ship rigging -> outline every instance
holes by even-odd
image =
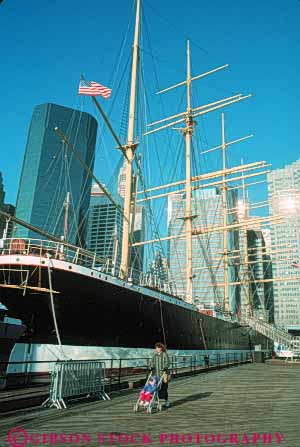
[[[185,80],[157,92],[163,94],[182,86],[186,88],[186,110],[147,124],[148,130],[143,132],[145,137],[166,129],[173,129],[184,137],[185,178],[157,186],[147,187],[142,179],[140,191],[138,180],[143,178],[140,160],[137,156],[139,143],[137,138],[136,119],[138,88],[138,73],[140,58],[140,35],[141,1],[137,0],[136,7],[126,144],[122,144],[100,103],[93,97],[93,102],[103,119],[124,158],[125,174],[124,203],[120,205],[84,162],[64,131],[58,127],[53,130],[61,140],[63,147],[71,151],[86,172],[96,183],[111,203],[120,211],[123,220],[120,269],[116,269],[112,259],[108,260],[68,242],[68,223],[69,195],[65,202],[65,225],[63,237],[58,237],[0,211],[2,215],[46,238],[46,240],[4,240],[0,261],[2,278],[0,300],[13,309],[26,323],[34,321],[31,336],[36,343],[56,343],[55,334],[60,344],[73,345],[97,345],[113,347],[137,347],[150,348],[157,339],[164,337],[170,349],[248,349],[249,340],[244,328],[252,325],[252,298],[248,288],[245,320],[239,319],[236,308],[231,308],[230,298],[231,288],[275,280],[257,280],[245,275],[241,278],[232,277],[230,272],[237,269],[237,264],[249,266],[251,251],[246,247],[244,261],[228,244],[230,235],[255,225],[276,224],[282,220],[282,216],[248,217],[241,220],[236,219],[236,205],[228,206],[228,191],[248,188],[260,181],[255,178],[267,174],[269,165],[264,161],[228,167],[226,161],[227,146],[249,139],[250,135],[227,142],[225,138],[225,118],[222,112],[221,133],[221,145],[202,152],[207,153],[220,149],[222,154],[222,166],[219,170],[201,174],[192,171],[192,161],[196,118],[240,102],[250,97],[241,93],[195,107],[192,103],[192,86],[193,82],[225,69],[229,65],[224,65],[193,77],[191,70],[190,42],[187,40]],[[183,271],[184,294],[152,287],[143,271],[139,272],[138,281],[132,281],[131,251],[139,247],[181,239],[185,240],[185,259]],[[180,218],[184,224],[178,234],[152,238],[137,243],[133,237],[135,209],[139,203],[151,204],[154,200],[169,198],[177,194],[184,196],[184,211]],[[213,234],[222,234],[223,246],[219,253],[205,253],[205,267],[211,276],[211,283],[220,311],[217,318],[200,313],[194,302],[193,278],[203,267],[194,267],[193,258],[193,243],[197,240],[204,252],[203,238]],[[221,188],[222,223],[212,223],[199,227],[196,223],[200,213],[194,213],[193,193],[214,187]],[[270,337],[256,328],[252,337],[257,344],[267,345]],[[223,265],[224,279],[220,282],[216,277],[221,261]],[[46,298],[50,291],[51,306]],[[101,328],[97,322],[101,314]],[[134,162],[138,168],[134,174]]]

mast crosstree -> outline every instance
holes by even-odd
[[[186,96],[187,106],[185,111],[146,125],[150,127],[162,124],[162,125],[146,132],[145,136],[161,130],[185,122],[185,128],[173,128],[182,132],[185,140],[185,164],[186,168],[185,189],[185,217],[186,267],[186,302],[193,303],[193,264],[192,241],[193,233],[192,198],[192,192],[195,187],[191,185],[194,180],[191,173],[191,145],[195,123],[194,118],[219,109],[248,98],[253,95],[244,95],[240,93],[208,104],[192,108],[191,101],[191,92],[192,82],[229,67],[228,63],[204,73],[192,77],[191,69],[190,43],[188,39],[187,44],[186,61],[187,67],[185,80],[156,93],[159,94],[165,93],[178,87],[186,85]],[[137,0],[132,60],[128,128],[126,145],[122,145],[96,98],[92,98],[97,108],[117,143],[118,148],[122,150],[125,160],[125,183],[123,217],[123,224],[121,258],[120,277],[124,279],[128,278],[130,254],[131,247],[138,245],[130,241],[134,219],[133,213],[137,202],[137,196],[140,192],[134,190],[134,205],[132,200],[133,196],[132,190],[133,178],[133,163],[138,144],[134,139],[136,102],[137,96],[137,79],[139,56],[139,40],[140,30],[141,0]],[[224,216],[224,261],[227,266],[225,270],[225,283],[228,284],[227,222],[226,193],[226,170],[223,162],[223,179],[222,183]],[[228,286],[225,286],[225,309],[229,310],[229,297]],[[221,145],[224,154],[226,147],[224,137]],[[243,139],[239,140],[227,144],[232,144]],[[167,238],[160,238],[161,241]]]
[[[187,42],[187,77],[186,81],[187,91],[187,101],[186,124],[186,128],[183,130],[185,137],[186,155],[185,153],[186,165],[186,213],[185,217],[186,229],[186,301],[192,303],[193,289],[192,255],[192,199],[191,176],[191,141],[194,128],[194,123],[191,112],[191,71],[190,50],[189,39]]]
[[[186,270],[185,274],[186,284],[186,302],[193,303],[193,260],[192,245],[193,227],[192,223],[193,219],[192,210],[192,191],[191,158],[191,144],[195,123],[194,118],[250,97],[252,96],[239,94],[201,106],[192,108],[191,103],[191,92],[192,82],[223,69],[228,67],[228,64],[222,66],[205,73],[192,77],[191,74],[191,66],[190,43],[188,39],[187,44],[187,75],[186,80],[177,84],[160,91],[158,94],[167,92],[181,86],[186,85],[187,95],[187,107],[186,111],[157,121],[147,125],[149,127],[169,121],[175,118],[180,118],[146,132],[145,135],[148,135],[183,122],[186,124],[185,128],[179,128],[175,127],[174,130],[179,130],[183,133],[185,140],[185,164],[186,168],[185,191],[185,231],[186,253]],[[226,174],[223,174],[223,207],[225,206],[224,214],[226,214],[223,224],[224,228],[224,256],[227,252],[227,244],[225,235],[225,231],[227,232],[226,186]],[[225,292],[225,310],[229,308],[229,294]],[[225,152],[226,146],[223,135],[222,146]],[[227,279],[226,283],[228,283],[228,267],[227,270]],[[223,165],[223,173],[226,166]]]
[[[181,191],[185,193],[185,233],[173,238],[185,238],[186,252],[185,272],[186,286],[185,296],[187,302],[193,303],[193,270],[199,270],[193,267],[193,236],[217,231],[223,233],[224,281],[224,312],[230,312],[229,290],[232,283],[229,278],[229,271],[231,255],[228,249],[228,232],[245,225],[228,222],[227,192],[230,188],[228,184],[240,177],[231,178],[231,174],[241,171],[237,166],[233,170],[226,167],[226,147],[252,137],[251,135],[228,142],[225,141],[225,130],[224,113],[222,113],[222,141],[220,146],[201,152],[201,155],[221,148],[223,164],[221,171],[216,172],[212,175],[192,176],[191,155],[191,146],[195,123],[195,118],[251,97],[253,95],[245,95],[241,93],[200,106],[192,107],[192,82],[227,68],[228,64],[216,68],[193,77],[191,73],[191,64],[190,43],[188,39],[186,53],[186,79],[157,93],[162,94],[181,86],[186,86],[186,111],[156,121],[146,126],[155,128],[147,131],[145,135],[151,134],[169,127],[179,130],[184,137],[185,145],[185,163],[186,171],[185,180],[158,187],[147,189],[149,191],[178,184],[186,184]],[[135,140],[135,118],[137,94],[137,78],[139,58],[139,40],[140,30],[141,0],[136,1],[136,14],[132,60],[130,100],[127,139],[127,143],[123,145],[114,131],[96,98],[92,98],[97,108],[117,143],[117,147],[122,151],[125,159],[125,182],[124,209],[114,202],[108,191],[104,191],[114,205],[121,209],[123,217],[123,223],[120,276],[123,280],[128,278],[130,269],[130,251],[132,247],[173,239],[172,236],[155,240],[136,243],[130,240],[133,231],[135,207],[138,202],[166,196],[179,192],[175,191],[137,200],[138,195],[147,192],[138,190],[137,181],[133,192],[133,163],[138,144]],[[207,186],[219,184],[222,192],[223,226],[203,229],[193,228],[192,205],[192,191]],[[267,166],[264,161],[260,167],[257,163],[244,166],[242,173],[243,179],[257,175],[257,173],[244,176],[244,169],[249,170]],[[208,184],[194,185],[194,183],[205,179],[209,180],[220,175],[221,179]],[[172,127],[181,123],[186,123],[184,128]],[[275,223],[282,217],[276,216],[272,219]]]

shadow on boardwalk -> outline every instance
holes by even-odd
[[[172,403],[171,407],[173,408],[179,406],[183,404],[200,400],[208,397],[214,393],[211,392],[207,392],[203,393],[199,393],[191,395],[188,396],[181,399],[175,400],[172,401]]]

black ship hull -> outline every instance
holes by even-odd
[[[167,294],[142,287],[131,285],[113,277],[82,266],[61,261],[49,261],[49,259],[31,256],[19,256],[14,259],[9,256],[9,269],[5,259],[7,256],[0,257],[0,264],[3,269],[1,282],[6,285],[0,289],[0,300],[19,318],[27,325],[27,331],[24,341],[35,343],[57,344],[58,339],[54,324],[54,314],[57,321],[59,336],[63,345],[120,347],[135,348],[152,348],[156,341],[166,341],[168,349],[185,350],[224,350],[247,350],[259,343],[263,349],[271,349],[272,342],[264,336],[238,323],[209,316],[198,312],[195,307]],[[54,313],[51,304],[51,291],[53,291]]]

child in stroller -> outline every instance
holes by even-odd
[[[154,375],[150,375],[148,380],[142,390],[140,394],[140,400],[139,405],[145,407],[145,408],[150,404],[153,394],[157,392],[158,388],[158,384],[159,380],[158,376]]]
[[[139,397],[134,407],[134,411],[137,412],[141,409],[146,409],[147,413],[151,414],[153,410],[161,411],[162,408],[160,402],[158,395],[158,392],[160,388],[162,383],[162,379],[157,376],[150,373],[147,380],[145,385],[140,393]]]

